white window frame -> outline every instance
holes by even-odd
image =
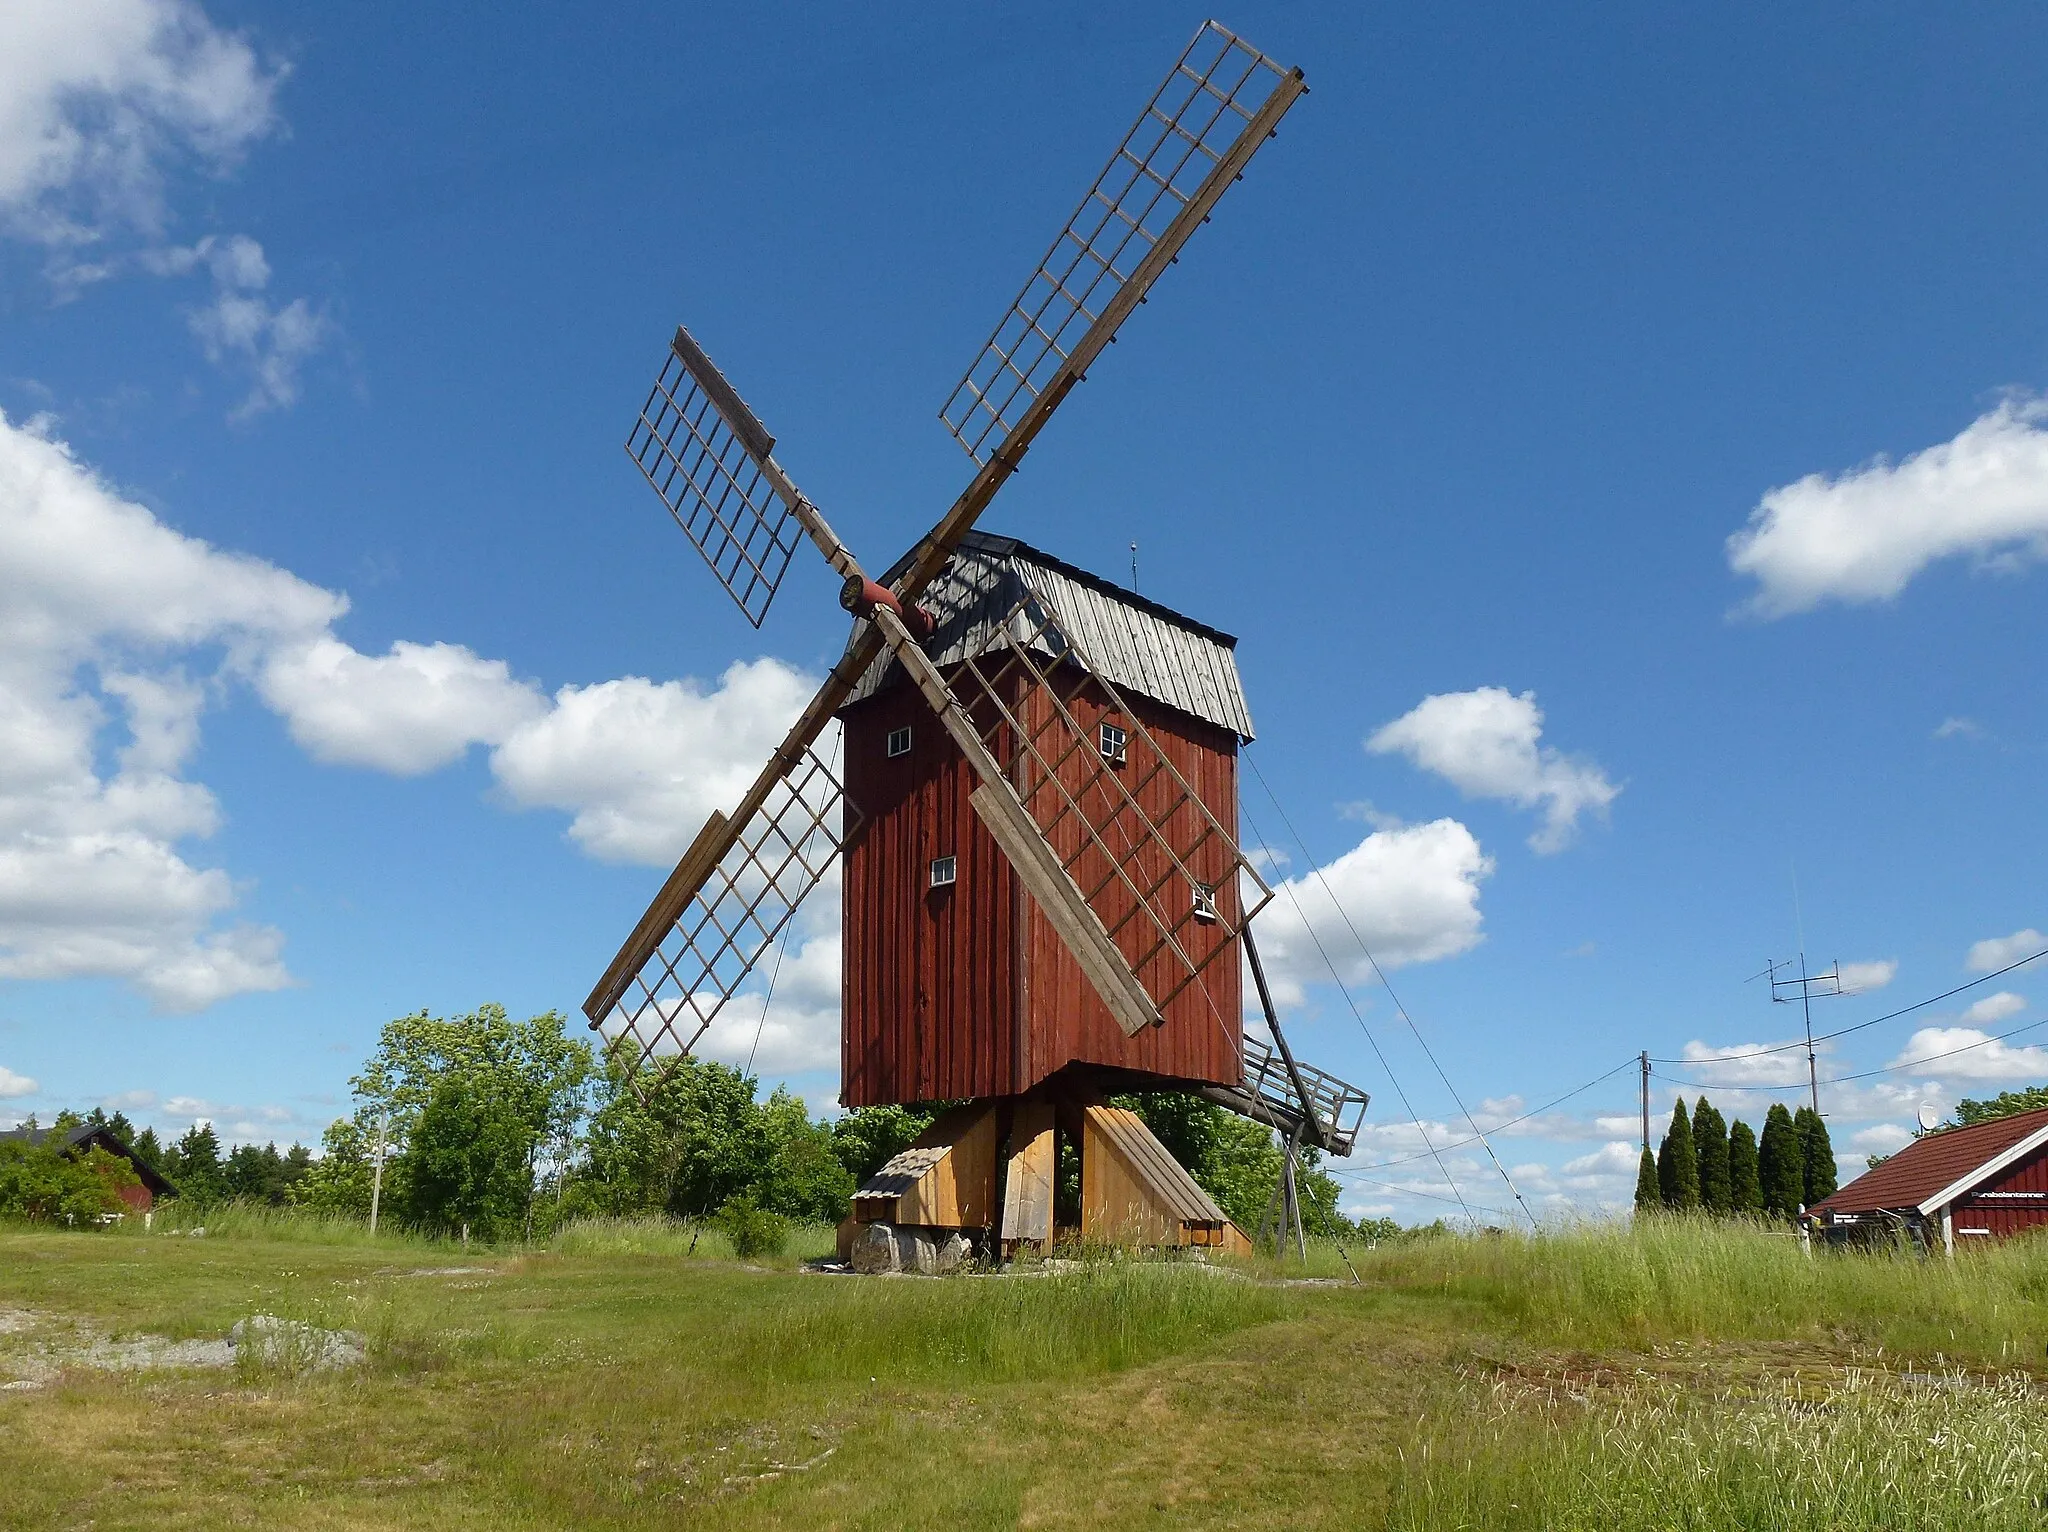
[[[1115,765],[1125,764],[1127,756],[1128,731],[1121,726],[1106,721],[1099,724],[1098,739],[1099,753],[1106,762]]]
[[[1193,917],[1197,922],[1204,924],[1215,924],[1221,919],[1216,905],[1215,890],[1214,886],[1196,882],[1194,886]]]
[[[929,888],[934,889],[954,886],[957,881],[957,856],[949,855],[932,859],[929,872]]]
[[[913,734],[910,725],[888,731],[885,740],[885,757],[894,758],[909,754],[912,747]]]

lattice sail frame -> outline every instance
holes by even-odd
[[[1061,368],[1078,342],[1272,94],[1291,72],[1211,20],[1203,25],[1127,134],[940,413],[948,429],[977,463],[985,463],[991,442],[999,445]]]
[[[1239,933],[1274,895],[1222,822],[1184,778],[1127,700],[1087,659],[1035,595],[1027,593],[966,654],[949,683],[994,755],[1009,760],[1016,789],[1053,851],[1160,1013],[1221,956],[1234,962]],[[1097,734],[1075,716],[1074,705],[1091,687],[1099,689],[1127,734],[1121,770],[1102,757]],[[1034,725],[1021,706],[1036,688],[1050,704]],[[1156,877],[1144,868],[1138,852],[1149,844],[1165,854]],[[1197,888],[1209,893],[1212,921],[1198,915]],[[1207,927],[1215,934],[1196,944],[1187,940],[1194,927]],[[1143,798],[1156,787],[1164,804],[1148,810]],[[1128,901],[1107,897],[1120,887]]]
[[[622,1063],[641,1098],[665,1081],[734,998],[769,947],[781,936],[805,899],[829,876],[860,819],[833,768],[808,749],[683,909],[667,935],[634,976],[603,1028],[607,1054]]]
[[[752,625],[758,629],[804,534],[796,512],[796,493],[771,460],[774,441],[687,332],[679,327],[670,351],[626,442],[626,449],[677,522]]]

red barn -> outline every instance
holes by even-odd
[[[986,732],[989,744],[1095,907],[1160,1006],[1164,1023],[1127,1038],[969,804],[976,773],[893,660],[878,661],[843,711],[846,797],[859,811],[845,854],[842,1102],[849,1106],[1018,1096],[1063,1070],[1122,1085],[1238,1086],[1243,1078],[1240,970],[1232,936],[1238,899],[1234,851],[1205,825],[1237,837],[1237,749],[1253,735],[1229,636],[1010,538],[971,533],[922,603],[937,625],[925,646]],[[1120,831],[1094,762],[1051,765],[1021,745],[1051,721],[1101,755],[1152,819],[1175,827],[1177,858]],[[1185,913],[1174,938],[1200,971],[1180,981],[1164,954],[1144,961],[1132,888],[1160,890],[1156,903]],[[965,663],[1006,634],[1039,660],[970,674]],[[1074,671],[1053,675],[1063,640],[1081,651],[1106,688]],[[1122,868],[1101,847],[1139,847]]]
[[[1904,1232],[1930,1247],[1938,1241],[1951,1253],[1957,1244],[2007,1237],[2048,1225],[2048,1107],[1954,1129],[1927,1133],[1809,1210],[1826,1234],[1846,1241]]]

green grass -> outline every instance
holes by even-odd
[[[1647,1344],[1661,1337],[1732,1339],[1828,1339],[1931,1358],[1960,1357],[1990,1361],[2041,1357],[2048,1338],[2048,1243],[2037,1239],[1962,1251],[1956,1260],[1926,1260],[1905,1249],[1858,1252],[1815,1247],[1809,1254],[1793,1236],[1760,1226],[1719,1224],[1697,1219],[1659,1218],[1637,1228],[1624,1225],[1564,1225],[1531,1237],[1424,1239],[1386,1245],[1354,1259],[1368,1278],[1472,1300],[1489,1307],[1524,1334],[1577,1345]]]
[[[1697,1396],[1669,1387],[1644,1397],[1583,1403],[1554,1396],[1537,1408],[1499,1400],[1480,1425],[1463,1424],[1425,1438],[1398,1482],[1390,1524],[1417,1532],[1477,1527],[1542,1529],[1546,1532],[1667,1532],[1727,1528],[1988,1532],[2041,1527],[2048,1516],[2048,1424],[2037,1391],[2021,1384],[1984,1385],[1958,1375],[1915,1384],[1880,1376],[1850,1380],[1820,1394],[1792,1386],[1770,1393]]]
[[[1333,1247],[1313,1248],[1310,1273],[1096,1259],[1037,1276],[865,1279],[800,1274],[794,1251],[774,1261],[735,1261],[714,1234],[665,1223],[574,1224],[540,1247],[484,1248],[246,1211],[209,1220],[207,1238],[0,1231],[0,1305],[50,1316],[29,1337],[0,1335],[0,1355],[74,1328],[209,1339],[256,1311],[364,1332],[370,1360],[349,1374],[274,1369],[125,1375],[72,1368],[40,1390],[0,1393],[0,1528],[619,1529],[687,1527],[1411,1527],[2006,1526],[2028,1511],[2048,1448],[2032,1367],[2048,1329],[2048,1250],[2015,1245],[1949,1264],[1816,1253],[1759,1230],[1558,1228],[1537,1239],[1438,1239],[1350,1249],[1357,1285]],[[1959,1463],[1993,1463],[2008,1500],[1969,1502]],[[1978,1381],[1955,1389],[1902,1382],[1904,1370],[1947,1368]]]

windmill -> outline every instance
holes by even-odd
[[[879,578],[871,575],[774,458],[775,440],[686,329],[679,327],[626,448],[746,618],[758,628],[798,548],[807,541],[841,578],[840,603],[855,621],[843,655],[730,814],[712,813],[589,996],[583,1009],[638,1084],[692,1051],[820,884],[844,867],[847,965],[843,1030],[846,1103],[964,1101],[860,1190],[847,1237],[887,1263],[937,1261],[969,1239],[1044,1246],[1055,1237],[1057,1144],[1062,1133],[1082,1154],[1082,1234],[1158,1244],[1226,1244],[1243,1237],[1138,1120],[1101,1099],[1119,1083],[1192,1087],[1287,1134],[1291,1158],[1302,1144],[1348,1153],[1366,1097],[1290,1057],[1267,1004],[1277,1051],[1242,1033],[1240,949],[1256,958],[1248,924],[1272,893],[1236,841],[1235,754],[1250,733],[1227,637],[1027,546],[974,528],[1051,417],[1306,89],[1304,80],[1211,21],[1199,29],[1016,298],[941,413],[977,470],[943,517]],[[834,720],[844,721],[845,779],[818,747]]]

